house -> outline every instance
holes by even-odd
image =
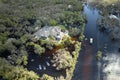
[[[37,38],[42,39],[46,39],[50,37],[51,36],[55,38],[55,39],[59,41],[60,40],[65,36],[68,36],[68,31],[60,28],[61,27],[55,26],[46,26],[42,28],[35,33],[34,34],[35,38],[39,39]]]

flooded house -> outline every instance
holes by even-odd
[[[59,28],[61,27],[55,26],[46,26],[40,29],[35,33],[34,34],[35,38],[38,39],[44,39],[44,40],[50,37],[53,37],[58,41],[62,40],[64,37],[68,36],[68,31],[64,29]]]

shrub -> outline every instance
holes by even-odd
[[[43,74],[42,78],[40,79],[45,80],[54,80],[54,78],[53,77],[46,74]]]
[[[1,62],[0,71],[0,77],[1,75],[3,79],[8,80],[38,80],[39,78],[39,76],[35,73],[31,71],[29,71],[26,69],[20,66],[17,66],[15,67],[10,64],[9,63],[8,61],[3,58],[0,58],[0,64]]]
[[[34,52],[39,55],[40,55],[45,52],[45,49],[39,45],[35,44],[34,47]]]
[[[36,54],[40,55],[45,52],[45,48],[43,47],[41,47],[41,45],[31,42],[30,42],[26,44],[27,47],[31,47],[30,50],[31,51],[32,51]]]
[[[51,26],[56,26],[58,23],[56,20],[52,19],[51,19],[49,23]]]
[[[73,59],[72,58],[72,57],[69,52],[64,49],[58,49],[60,50],[56,51],[56,53],[53,57],[52,64],[53,62],[53,66],[57,69],[55,70],[60,70],[68,68],[72,66]]]
[[[100,61],[102,57],[102,52],[100,51],[98,51],[96,56],[98,61]]]

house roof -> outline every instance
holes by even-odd
[[[59,27],[55,26],[46,26],[42,28],[35,33],[33,34],[36,36],[40,38],[42,37],[46,37],[46,38],[50,36],[55,36],[55,37],[60,35],[61,31],[61,29]]]

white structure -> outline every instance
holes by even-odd
[[[90,38],[90,44],[94,43],[93,42],[93,38]]]
[[[39,28],[40,27],[35,27],[35,30],[38,30]]]
[[[111,19],[115,19],[119,20],[119,18],[115,15],[112,14],[108,17]]]
[[[47,66],[50,66],[50,63],[46,62]]]
[[[68,8],[71,9],[72,7],[72,5],[68,5]]]
[[[57,40],[61,40],[64,36],[68,36],[68,31],[67,30],[63,30],[57,26],[46,26],[42,28],[35,33],[34,34],[34,35],[36,39],[39,38],[46,39],[51,36],[55,37]]]
[[[46,68],[47,67],[43,66],[43,69],[46,70]]]
[[[42,70],[42,66],[40,65],[39,64],[39,69]]]

